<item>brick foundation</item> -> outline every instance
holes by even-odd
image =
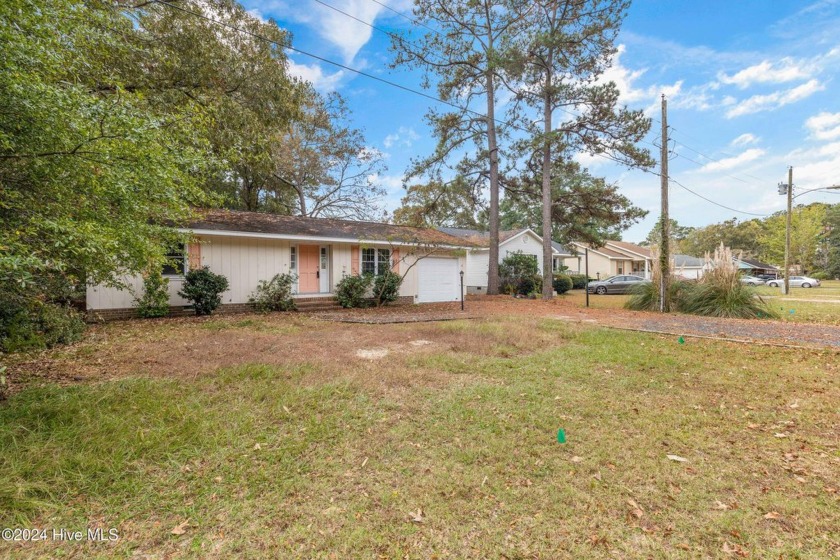
[[[88,310],[86,314],[86,321],[92,323],[135,319],[139,319],[136,308],[121,308],[117,309]],[[222,304],[212,313],[221,315],[253,312],[253,307],[246,303],[237,303],[235,304]],[[195,314],[193,309],[182,306],[171,306],[167,317],[176,317],[191,316]],[[295,302],[335,302],[334,297],[307,297],[295,298]],[[392,305],[405,305],[414,303],[414,296],[399,296]]]

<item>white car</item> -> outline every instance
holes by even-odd
[[[820,286],[820,280],[804,276],[790,276],[789,281],[790,287],[797,287],[808,288]],[[779,287],[784,285],[784,279],[776,279],[768,282],[767,285],[774,287]]]
[[[755,286],[764,285],[765,281],[760,278],[752,276],[745,276],[740,279],[740,283],[751,286]]]

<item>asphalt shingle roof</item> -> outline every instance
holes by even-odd
[[[241,211],[214,209],[200,211],[200,217],[188,223],[187,228],[195,230],[226,231],[252,233],[302,236],[308,236],[316,238],[331,238],[353,240],[362,240],[456,246],[472,246],[470,240],[458,237],[430,228],[420,228],[382,223],[325,218],[314,218]]]

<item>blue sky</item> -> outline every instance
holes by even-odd
[[[840,97],[837,93],[840,61],[840,0],[797,1],[761,0],[636,0],[631,6],[618,41],[619,50],[607,75],[621,88],[622,102],[659,119],[659,97],[664,93],[669,101],[668,122],[671,128],[670,176],[682,185],[730,208],[761,215],[784,209],[784,197],[777,195],[777,183],[787,180],[787,166],[793,166],[796,192],[840,183]],[[411,157],[429,155],[434,145],[424,118],[430,100],[292,52],[290,71],[312,82],[321,91],[338,91],[347,99],[355,126],[364,130],[369,145],[385,154],[388,171],[375,179],[390,192],[383,205],[393,211],[404,193],[402,177]],[[421,89],[418,73],[390,67],[389,37],[312,0],[244,0],[245,7],[264,17],[271,17],[293,34],[293,46],[415,89]],[[637,205],[651,211],[647,219],[624,233],[625,240],[641,241],[654,224],[659,212],[659,177],[638,171],[623,169],[605,159],[582,154],[578,158],[594,174],[618,183],[623,193]],[[714,206],[673,183],[670,190],[671,214],[681,225],[700,226],[734,217],[747,220],[753,216]],[[393,32],[406,32],[413,24],[373,0],[322,0],[360,19]],[[796,202],[840,202],[840,192],[803,194]],[[658,153],[659,122],[655,122],[644,146]],[[410,13],[411,3],[404,0],[379,0],[400,13]]]

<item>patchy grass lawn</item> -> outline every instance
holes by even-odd
[[[0,515],[3,527],[117,528],[121,538],[112,543],[0,542],[0,557],[297,558],[696,558],[700,557],[827,558],[840,554],[840,467],[838,353],[756,347],[612,331],[543,318],[514,317],[406,325],[345,325],[282,315],[112,324],[97,329],[87,343],[39,358],[50,368],[77,369],[88,384],[32,387],[15,394],[0,409]],[[566,444],[557,443],[557,429],[565,430]]]

